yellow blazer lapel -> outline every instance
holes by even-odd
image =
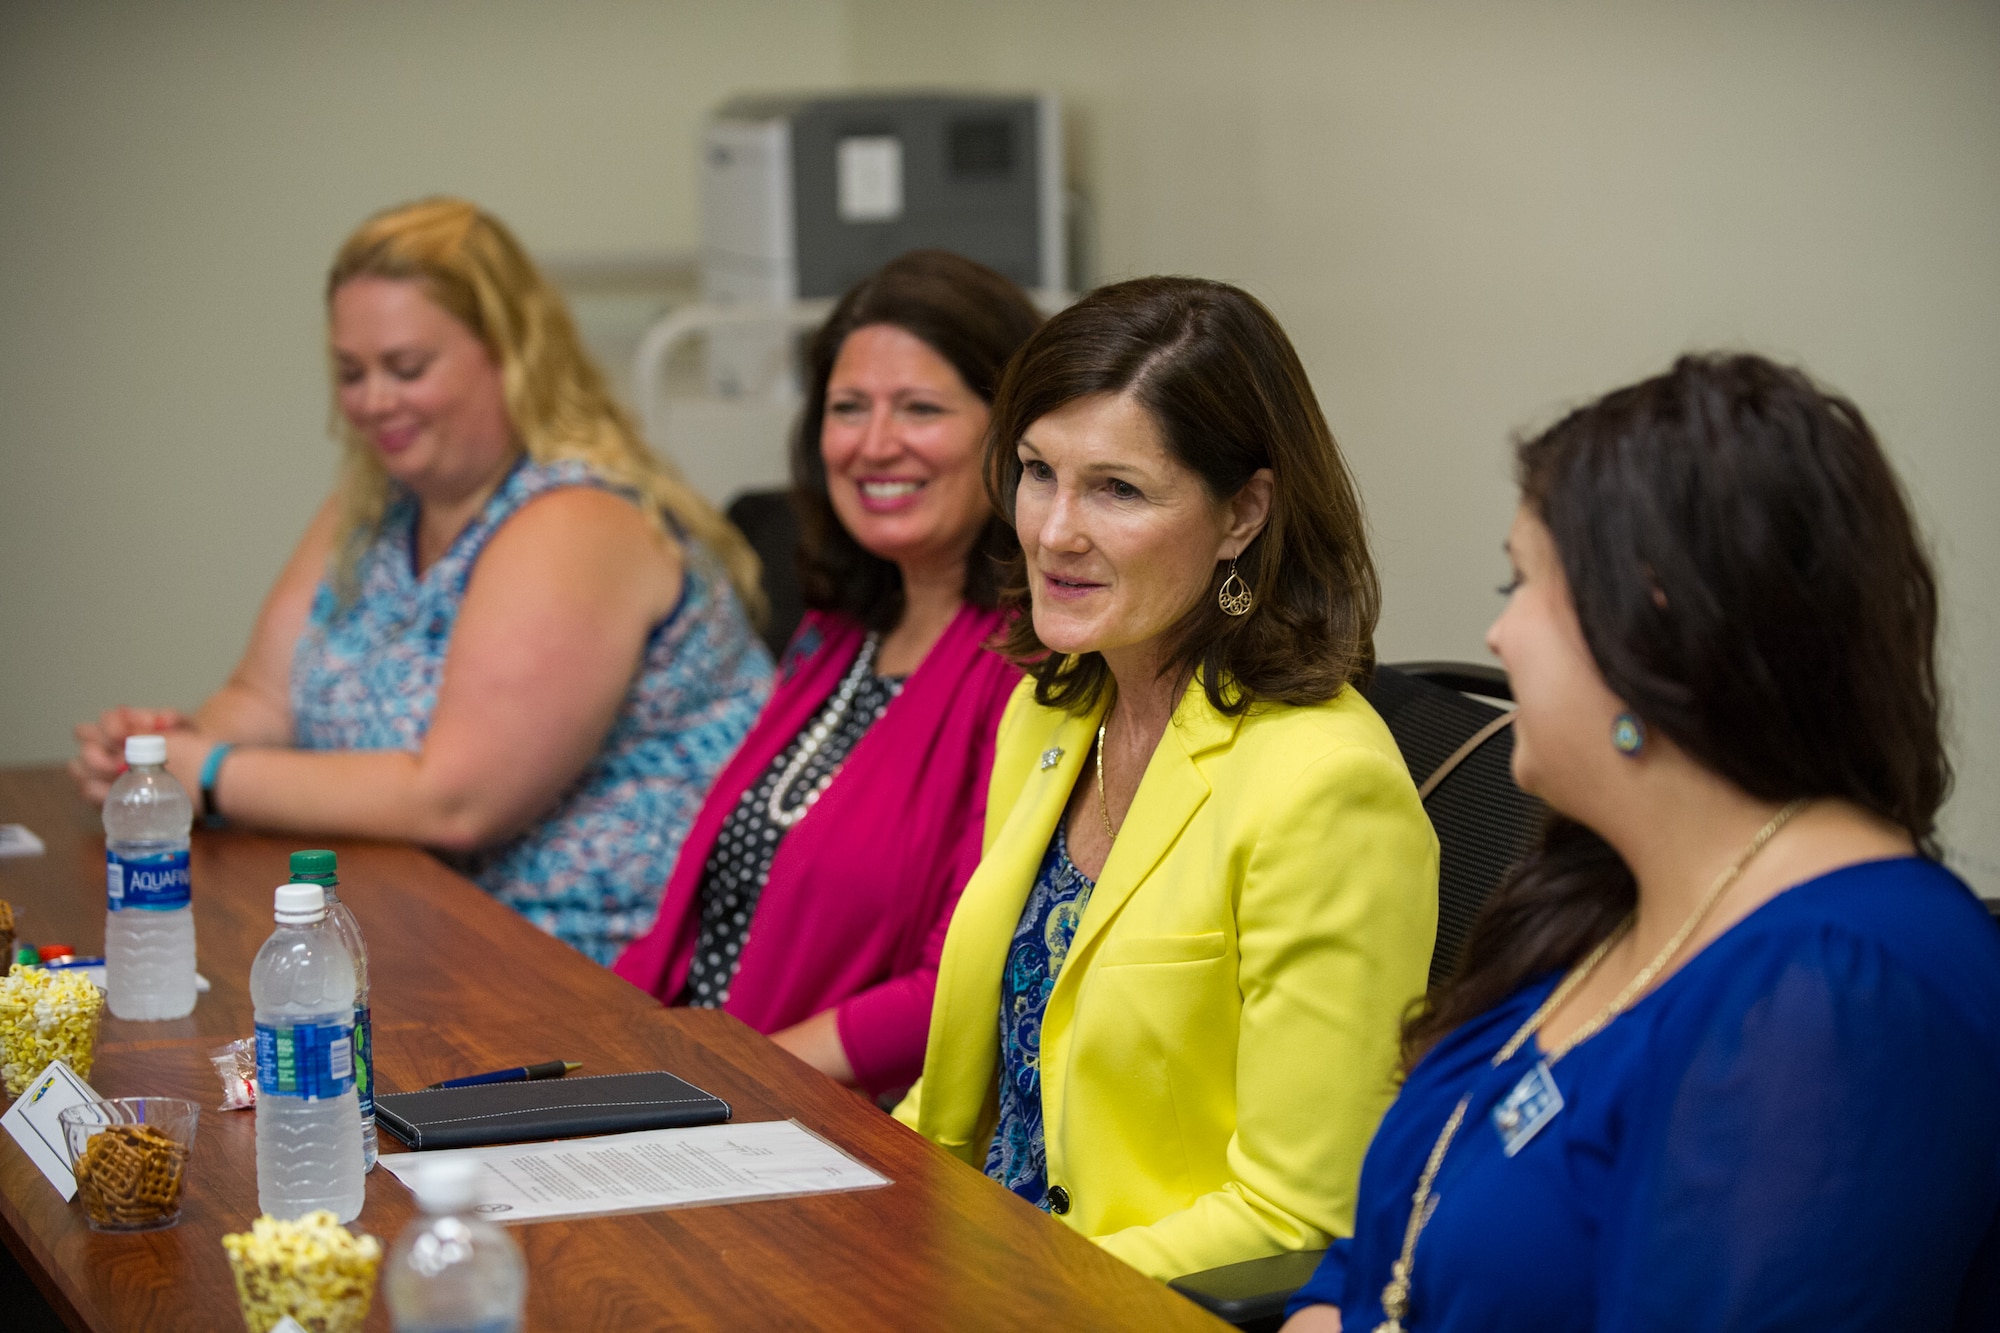
[[[1067,1043],[1078,992],[1097,946],[1133,893],[1153,872],[1210,794],[1211,788],[1195,762],[1198,756],[1233,740],[1239,719],[1224,717],[1210,707],[1198,681],[1190,686],[1152,757],[1091,896],[1044,1013],[1040,1045],[1042,1092],[1050,1172],[1063,1170],[1063,1093],[1068,1070]]]
[[[979,1129],[998,1056],[999,988],[1012,937],[1042,860],[1089,752],[1101,711],[1082,717],[1060,714],[1044,734],[1023,736],[1020,743],[1033,745],[1038,755],[1060,750],[1051,767],[1034,765],[1008,816],[967,885],[954,912],[943,953],[926,1055],[923,1098],[919,1110],[919,1130],[946,1146],[963,1147]]]
[[[1084,912],[1063,969],[1051,994],[1049,1013],[1054,1013],[1064,991],[1063,980],[1073,974],[1130,896],[1153,871],[1211,792],[1194,759],[1233,740],[1239,720],[1215,712],[1197,681],[1191,683],[1151,759]]]

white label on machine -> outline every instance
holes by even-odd
[[[903,170],[901,141],[894,136],[858,136],[841,139],[837,147],[838,215],[845,222],[887,221],[899,218],[903,211]]]

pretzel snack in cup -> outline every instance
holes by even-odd
[[[93,1231],[138,1231],[169,1227],[178,1220],[199,1113],[197,1103],[177,1098],[137,1097],[102,1100],[64,1108],[58,1115],[78,1185],[78,1196]]]

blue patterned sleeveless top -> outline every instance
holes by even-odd
[[[452,859],[453,865],[532,922],[603,965],[650,925],[679,847],[715,775],[744,737],[768,695],[772,665],[717,561],[691,541],[684,541],[684,582],[678,604],[648,637],[639,671],[598,754],[540,823],[504,844]],[[358,567],[358,595],[342,608],[328,582],[321,582],[293,658],[290,695],[297,746],[318,750],[420,749],[430,722],[456,617],[474,565],[493,533],[529,499],[555,489],[582,484],[615,490],[578,461],[533,464],[523,459],[475,519],[420,579],[414,572],[415,498],[396,497]]]

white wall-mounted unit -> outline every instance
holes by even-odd
[[[1063,164],[1059,104],[1053,95],[1015,96],[915,93],[736,98],[722,105],[705,128],[702,149],[703,298],[713,303],[784,301],[836,296],[882,263],[912,248],[939,246],[993,267],[1028,288],[1059,292],[1069,285],[1063,210]]]
[[[833,298],[892,258],[911,249],[937,247],[966,255],[1041,293],[1060,293],[1069,286],[1059,105],[1052,97],[916,93],[740,97],[723,104],[704,129],[701,151],[701,287],[705,304],[775,308],[797,301]],[[707,346],[708,386],[719,396],[761,398],[787,391],[791,349],[775,342],[769,326],[711,330]]]

